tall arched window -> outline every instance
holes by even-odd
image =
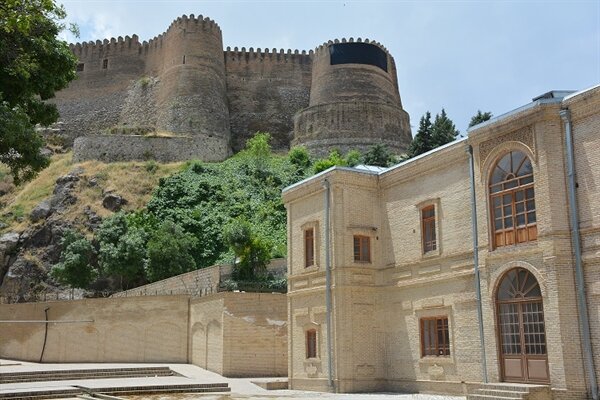
[[[491,176],[489,187],[494,247],[499,247],[537,240],[537,231],[533,182],[534,183],[533,171],[530,159],[520,151],[511,151],[502,157],[495,166]]]

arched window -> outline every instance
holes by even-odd
[[[533,185],[534,181],[532,165],[530,159],[520,151],[511,151],[502,157],[495,166],[491,176],[489,187],[493,234],[493,247],[499,247],[537,240],[537,231],[534,192]]]

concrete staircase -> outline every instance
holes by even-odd
[[[169,367],[155,367],[120,368],[100,369],[57,370],[32,371],[5,373],[0,373],[0,384],[33,382],[52,381],[94,379],[125,378],[174,376],[175,374]]]
[[[545,385],[535,385],[511,383],[490,383],[476,386],[470,390],[466,400],[552,400],[552,395],[549,387]]]

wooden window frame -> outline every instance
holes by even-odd
[[[527,161],[531,163],[530,157],[521,150],[511,150],[497,159],[490,172],[488,187],[489,214],[492,249],[513,246],[523,243],[537,241],[537,213],[535,201],[535,179],[533,171],[529,174],[519,176],[515,175]],[[499,168],[499,164],[508,154],[519,153],[523,154],[523,159],[519,164],[516,171],[511,171],[512,177],[496,182],[492,181],[494,172]],[[501,224],[500,228],[495,227],[497,222]],[[493,191],[497,186],[501,190]],[[507,219],[511,226],[507,228]],[[524,223],[519,223],[520,217]],[[509,207],[509,214],[505,211]],[[508,197],[509,201],[504,200]],[[495,204],[496,199],[498,204]]]
[[[371,237],[364,235],[353,235],[353,256],[354,262],[361,263],[371,263]],[[363,251],[363,246],[366,242],[366,250],[367,248],[366,255]],[[357,239],[358,241],[358,247],[357,244]]]
[[[315,265],[315,227],[310,227],[305,229],[303,233],[304,241],[304,267],[307,268],[311,267]]]
[[[427,357],[451,357],[450,344],[450,338],[449,319],[447,315],[440,315],[442,316],[422,317],[419,320],[420,331],[421,355],[422,358]],[[435,331],[433,336],[434,340],[433,347],[426,348],[425,343],[425,337],[426,333],[431,339],[431,335],[429,332],[425,332],[427,326],[427,329],[431,329],[431,324],[433,321],[433,328]],[[442,343],[440,343],[439,331],[443,332],[442,337]],[[442,323],[440,328],[438,321]]]
[[[435,203],[421,208],[420,210],[421,226],[422,251],[424,255],[428,255],[437,252],[438,248],[437,241],[437,216]],[[426,228],[429,223],[433,238],[429,242],[426,237]],[[425,213],[429,211],[433,211],[433,216],[425,217]]]
[[[318,338],[317,329],[312,328],[305,331],[305,339],[306,355],[306,359],[313,359],[318,358]]]

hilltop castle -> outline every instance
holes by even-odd
[[[312,51],[229,48],[223,50],[221,28],[207,17],[183,16],[174,21],[164,33],[148,41],[140,42],[137,36],[70,45],[78,60],[78,78],[54,100],[61,114],[63,134],[74,143],[76,160],[95,158],[107,161],[147,158],[169,161],[176,159],[199,158],[208,161],[222,160],[243,147],[247,139],[258,131],[271,132],[275,149],[286,149],[293,145],[304,145],[313,153],[322,154],[333,148],[363,150],[375,143],[385,143],[396,153],[404,151],[412,138],[408,114],[403,110],[398,87],[394,59],[381,44],[367,39],[329,41]],[[157,131],[159,135],[139,135]]]

